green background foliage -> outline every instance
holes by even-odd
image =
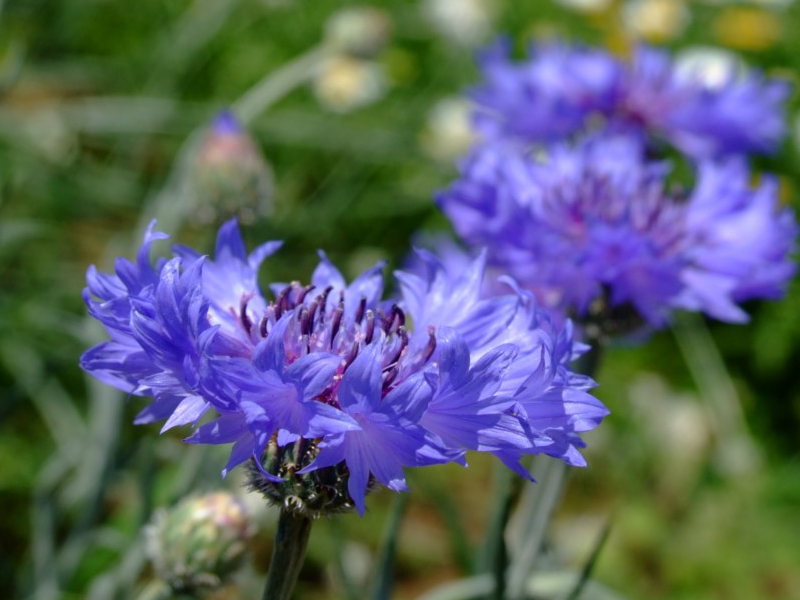
[[[0,596],[7,598],[136,598],[153,575],[142,559],[142,528],[157,507],[171,505],[190,491],[240,490],[240,476],[219,480],[225,450],[182,446],[180,432],[158,437],[155,425],[136,429],[129,423],[143,405],[87,379],[77,366],[79,355],[98,335],[80,300],[87,265],[109,270],[116,254],[131,255],[146,219],[186,199],[182,184],[190,174],[178,157],[191,157],[198,131],[258,82],[321,42],[327,18],[349,3],[320,0],[141,0],[137,2],[19,0],[0,4],[0,540]],[[553,564],[580,570],[606,520],[612,531],[592,576],[625,598],[800,598],[800,435],[800,381],[800,286],[795,282],[782,302],[751,306],[753,322],[743,327],[687,319],[648,340],[619,343],[603,357],[597,392],[613,413],[588,439],[590,468],[574,473],[551,530]],[[346,111],[334,110],[303,84],[254,118],[248,127],[275,174],[273,213],[243,229],[249,243],[284,238],[286,247],[265,265],[264,281],[309,278],[320,247],[350,276],[381,257],[401,265],[415,232],[448,230],[431,199],[455,175],[454,160],[430,157],[431,107],[476,82],[475,47],[448,39],[424,13],[422,2],[372,2],[390,17],[394,36],[373,61],[388,82],[384,93],[369,104]],[[411,497],[400,532],[396,598],[411,598],[436,584],[470,573],[488,517],[493,463],[474,456],[469,469],[437,467],[410,474]],[[684,27],[638,33],[677,50],[695,46],[729,46],[750,64],[797,83],[800,66],[800,7],[794,4],[674,1],[663,3],[686,14]],[[556,36],[603,45],[618,53],[629,49],[633,35],[623,18],[628,3],[613,1],[596,11],[580,12],[553,2],[495,1],[481,42],[508,32],[520,51],[533,36]],[[355,577],[377,546],[393,494],[382,490],[373,495],[367,517],[344,516],[316,526],[298,593],[304,598],[345,596],[340,567]],[[759,159],[757,167],[780,174],[785,201],[797,206],[798,163],[794,96],[788,114],[790,134],[778,156]],[[227,597],[249,597],[267,565],[271,515],[258,513],[264,529],[252,543],[252,558]],[[214,228],[188,222],[172,238],[211,251]]]

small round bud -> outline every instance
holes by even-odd
[[[337,112],[346,112],[369,104],[378,100],[384,95],[387,85],[385,74],[378,63],[344,54],[331,56],[323,63],[317,76],[313,83],[314,92],[321,104],[330,110]]]
[[[330,17],[325,26],[325,39],[335,50],[364,58],[370,58],[376,56],[385,46],[391,35],[391,22],[387,14],[383,11],[372,7],[360,6],[354,6],[339,11]]]
[[[246,552],[246,541],[253,534],[243,502],[227,492],[215,492],[207,495],[185,499],[171,509],[158,511],[147,531],[147,552],[158,575],[176,592],[198,593],[219,587],[230,573],[239,565]]]
[[[457,45],[469,47],[483,42],[491,33],[494,16],[497,11],[496,3],[492,0],[425,0],[422,4],[423,14],[437,32],[450,42]]]
[[[187,182],[192,204],[191,218],[198,224],[206,224],[236,215],[242,223],[250,223],[271,213],[274,187],[272,172],[258,147],[230,111],[222,111],[215,119],[202,137],[190,161]]]
[[[690,11],[684,3],[678,0],[633,0],[624,5],[622,12],[623,25],[629,32],[638,37],[654,43],[663,43],[673,39],[680,35],[688,25],[691,15]]]
[[[434,159],[449,163],[455,159],[466,154],[476,139],[476,135],[471,125],[470,118],[472,107],[465,99],[452,97],[439,100],[428,113],[426,126],[421,135],[420,141],[424,150]]]

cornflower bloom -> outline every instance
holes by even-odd
[[[744,322],[748,317],[738,304],[752,298],[777,298],[796,269],[790,257],[798,227],[791,210],[779,206],[776,180],[765,176],[753,187],[747,167],[741,159],[699,162],[694,189],[687,194],[667,189],[668,164],[646,160],[639,140],[623,136],[605,136],[552,146],[547,153],[532,155],[509,143],[478,146],[462,164],[460,178],[438,196],[438,203],[464,241],[472,247],[486,247],[489,266],[510,274],[545,306],[574,315],[584,322],[601,320],[607,333],[621,333],[613,328],[634,329],[644,322],[655,327],[664,325],[674,309],[696,310],[728,322]]]
[[[349,284],[323,253],[309,285],[296,283],[272,285],[273,299],[263,296],[256,281],[260,262],[279,248],[278,242],[267,242],[248,255],[234,220],[220,228],[213,260],[179,245],[173,258],[149,261],[150,244],[166,236],[148,228],[136,262],[118,258],[114,275],[88,269],[85,299],[91,315],[103,323],[111,338],[85,352],[81,364],[91,375],[132,395],[155,397],[137,417],[137,424],[166,420],[162,431],[184,424],[196,428],[187,443],[233,444],[224,472],[249,460],[253,485],[287,508],[308,516],[356,507],[363,514],[366,492],[377,482],[397,491],[406,489],[404,468],[455,461],[464,464],[467,449],[493,453],[515,470],[525,473],[518,460],[522,455],[544,453],[574,465],[586,464],[577,449],[584,446],[579,434],[597,426],[608,410],[588,392],[595,382],[570,370],[568,364],[582,349],[573,345],[570,324],[556,327],[537,306],[529,293],[509,287],[508,292],[488,299],[480,296],[485,261],[481,256],[455,274],[431,255],[419,254],[424,268],[416,273],[396,272],[401,298],[383,300],[382,263],[366,271]]]
[[[529,57],[518,63],[511,59],[509,41],[504,39],[487,48],[478,58],[484,81],[468,93],[475,104],[474,125],[486,139],[516,140],[525,144],[548,143],[585,131],[611,131],[643,136],[649,145],[656,147],[665,141],[696,159],[736,154],[769,153],[776,150],[785,133],[784,105],[789,93],[788,82],[767,78],[755,70],[738,72],[734,69],[712,84],[695,71],[680,68],[666,52],[643,45],[636,47],[630,61],[622,61],[603,50],[557,43],[535,44],[530,47]]]

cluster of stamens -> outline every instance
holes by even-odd
[[[367,298],[361,297],[351,317],[347,312],[344,291],[340,292],[336,303],[330,301],[334,288],[330,285],[318,293],[313,285],[304,286],[293,281],[279,292],[257,321],[248,307],[252,296],[243,296],[236,317],[247,335],[255,345],[273,333],[278,321],[289,313],[293,313],[283,335],[286,363],[290,364],[302,356],[314,352],[330,352],[342,357],[341,365],[329,386],[314,399],[340,409],[337,391],[343,376],[365,345],[381,343],[380,362],[382,377],[382,397],[386,396],[394,386],[428,362],[436,347],[435,330],[430,327],[428,342],[421,350],[411,353],[405,313],[397,304],[387,304],[388,308],[368,308]],[[272,436],[259,465],[252,461],[250,472],[250,486],[275,503],[312,516],[351,509],[353,505],[347,490],[348,470],[345,463],[301,474],[297,473],[312,462],[318,453],[319,439],[300,438],[293,443],[279,447],[276,434]],[[277,483],[263,476],[264,471],[283,480]]]
[[[254,343],[268,337],[278,320],[289,312],[294,312],[284,340],[287,364],[311,352],[331,352],[342,356],[343,361],[339,379],[355,359],[362,347],[372,343],[379,334],[383,339],[382,365],[384,394],[388,392],[404,369],[414,369],[427,362],[435,349],[436,343],[433,328],[429,332],[428,345],[415,358],[412,364],[404,364],[409,349],[409,338],[404,311],[396,304],[391,304],[387,310],[367,308],[367,298],[361,297],[351,320],[345,318],[345,293],[340,291],[338,300],[331,310],[330,296],[334,289],[330,285],[314,296],[315,285],[303,286],[297,282],[293,282],[282,289],[268,306],[256,325],[248,311],[249,295],[242,298],[237,316],[242,327]]]

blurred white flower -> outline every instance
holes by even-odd
[[[377,8],[366,6],[351,6],[343,9],[333,14],[325,24],[325,40],[338,50],[342,52],[366,58],[373,57],[383,49],[391,36],[392,24],[387,13]]]
[[[709,46],[693,46],[680,51],[676,59],[676,71],[681,76],[694,81],[700,81],[707,87],[711,89],[717,88],[727,83],[742,70],[742,63],[736,54],[719,47]]]
[[[558,4],[574,10],[587,12],[600,11],[605,9],[610,6],[612,0],[556,0]]]
[[[75,134],[69,127],[60,111],[55,108],[47,107],[31,113],[28,118],[20,119],[26,140],[49,161],[59,164],[67,164],[73,159],[77,148]]]
[[[424,151],[434,159],[449,162],[456,158],[465,154],[475,140],[475,135],[470,125],[471,104],[461,97],[449,97],[440,100],[432,107],[428,113],[426,125],[420,140]]]
[[[637,37],[656,42],[660,42],[672,39],[681,34],[689,23],[691,15],[683,0],[631,0],[625,4],[622,10],[622,18],[625,29]]]
[[[460,45],[471,46],[482,42],[488,37],[492,29],[492,24],[496,11],[495,1],[489,0],[424,0],[422,7],[423,14],[437,32],[452,42]]]
[[[790,6],[795,0],[749,0],[749,2],[740,0],[704,0],[704,3],[716,5],[731,4],[735,4],[739,5],[744,4],[750,4],[767,8],[780,9]]]
[[[341,54],[332,56],[324,62],[313,82],[313,90],[320,103],[329,110],[337,112],[347,112],[372,103],[383,97],[387,88],[387,79],[382,67],[378,63],[353,56]]]
[[[641,424],[643,439],[648,440],[649,450],[653,452],[659,471],[659,478],[665,489],[682,492],[690,488],[709,457],[713,438],[713,426],[707,411],[695,396],[671,390],[662,376],[651,373],[642,373],[635,378],[629,389],[631,403],[636,415],[637,422]]]

